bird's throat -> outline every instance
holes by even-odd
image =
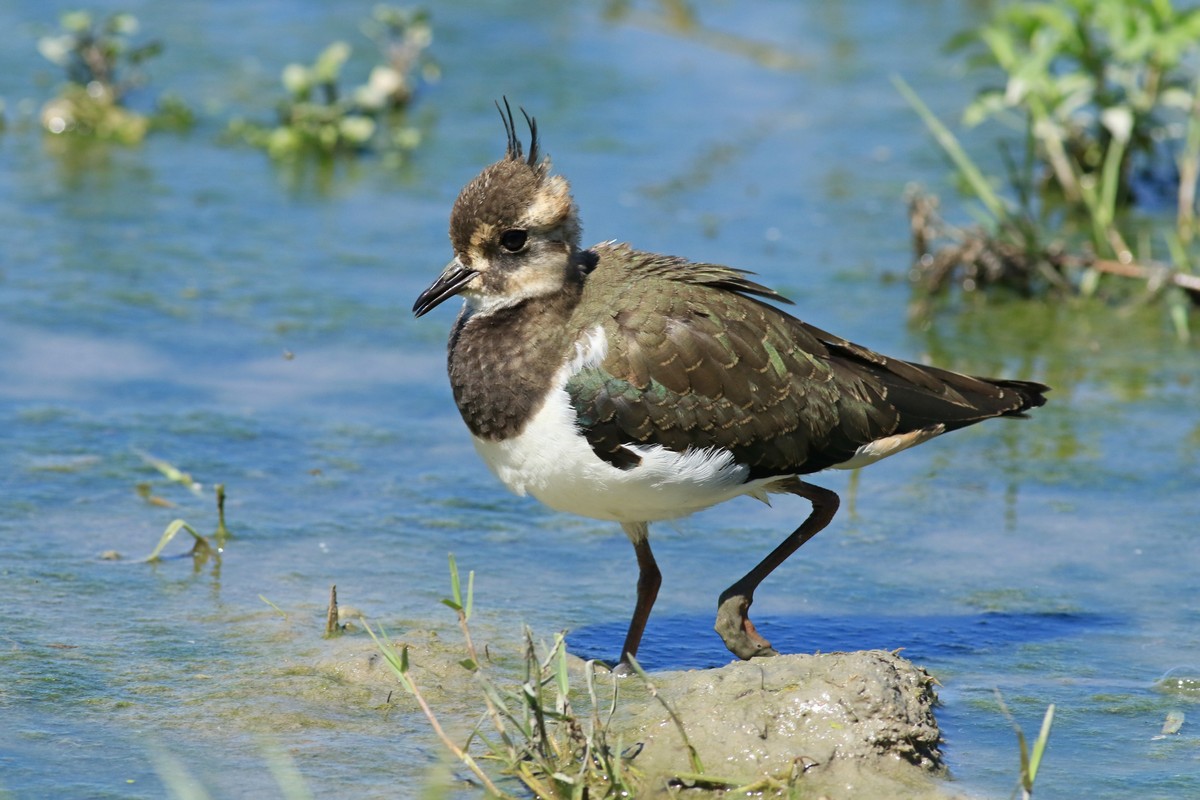
[[[533,298],[485,313],[464,312],[457,321],[449,342],[448,370],[455,401],[469,430],[480,438],[498,441],[517,435],[544,402],[554,380],[572,351],[571,318],[581,296],[580,286],[568,284],[560,293]]]

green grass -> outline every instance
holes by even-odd
[[[1048,745],[1056,708],[1053,703],[1048,706],[1042,721],[1039,732],[1032,745],[1028,743],[1023,731],[1005,704],[1001,695],[997,689],[996,698],[1002,712],[1013,727],[1017,737],[1020,762],[1018,784],[1013,793],[1014,798],[1019,791],[1023,800],[1030,800],[1039,770]]]
[[[528,627],[524,632],[524,681],[515,687],[496,679],[473,643],[469,623],[473,608],[474,572],[469,573],[465,595],[455,560],[450,556],[451,596],[442,602],[456,612],[466,655],[458,664],[478,680],[483,708],[478,722],[462,744],[446,732],[411,671],[407,645],[394,645],[384,632],[367,628],[405,691],[413,697],[439,740],[459,763],[463,764],[491,797],[518,798],[503,780],[494,778],[471,753],[476,743],[483,749],[482,759],[498,765],[499,773],[539,798],[573,800],[638,796],[639,777],[631,762],[636,752],[625,752],[621,740],[611,741],[610,725],[619,695],[617,678],[610,675],[611,691],[602,702],[595,662],[584,663],[583,679],[588,711],[578,714],[573,707],[570,669],[563,634],[556,635],[550,646],[538,648]]]

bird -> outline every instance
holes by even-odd
[[[413,313],[419,318],[455,295],[464,300],[448,340],[448,373],[452,394],[479,456],[508,489],[560,511],[618,523],[632,543],[639,572],[634,610],[615,668],[629,672],[661,584],[661,573],[650,546],[649,523],[680,518],[743,495],[767,502],[771,494],[794,494],[810,502],[811,512],[793,533],[719,596],[715,629],[730,652],[743,659],[777,654],[748,617],[757,587],[769,574],[835,518],[838,494],[808,481],[821,470],[860,468],[960,428],[994,417],[1020,417],[1045,403],[1046,385],[1030,381],[976,377],[889,357],[802,321],[781,308],[792,301],[753,279],[750,271],[636,249],[613,240],[582,248],[580,215],[568,183],[542,154],[536,120],[521,108],[530,140],[526,151],[506,97],[499,109],[507,139],[505,153],[461,189],[450,214],[449,236],[455,256],[414,302]]]

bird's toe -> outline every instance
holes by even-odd
[[[779,655],[766,639],[759,634],[747,614],[751,599],[740,595],[726,597],[720,604],[714,629],[722,638],[729,650],[744,661],[753,658]]]

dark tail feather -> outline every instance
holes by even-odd
[[[901,415],[897,432],[906,432],[940,424],[949,432],[993,417],[1024,417],[1027,410],[1043,405],[1049,387],[1035,382],[974,377],[937,368],[903,362],[892,361],[874,368],[875,375],[887,389],[887,399]]]
[[[1018,410],[1007,412],[1003,416],[1025,417],[1024,411],[1042,406],[1046,403],[1045,393],[1051,391],[1050,387],[1037,382],[1014,380],[1002,380],[990,379],[991,383],[1004,389],[1014,392],[1021,398],[1022,404]]]
[[[890,358],[808,324],[800,323],[804,328],[828,347],[833,355],[859,371],[864,371],[880,382],[887,391],[887,400],[901,413],[900,433],[943,423],[950,430],[997,416],[1024,416],[1024,411],[1044,405],[1049,387],[1038,382],[975,377],[943,369]]]

